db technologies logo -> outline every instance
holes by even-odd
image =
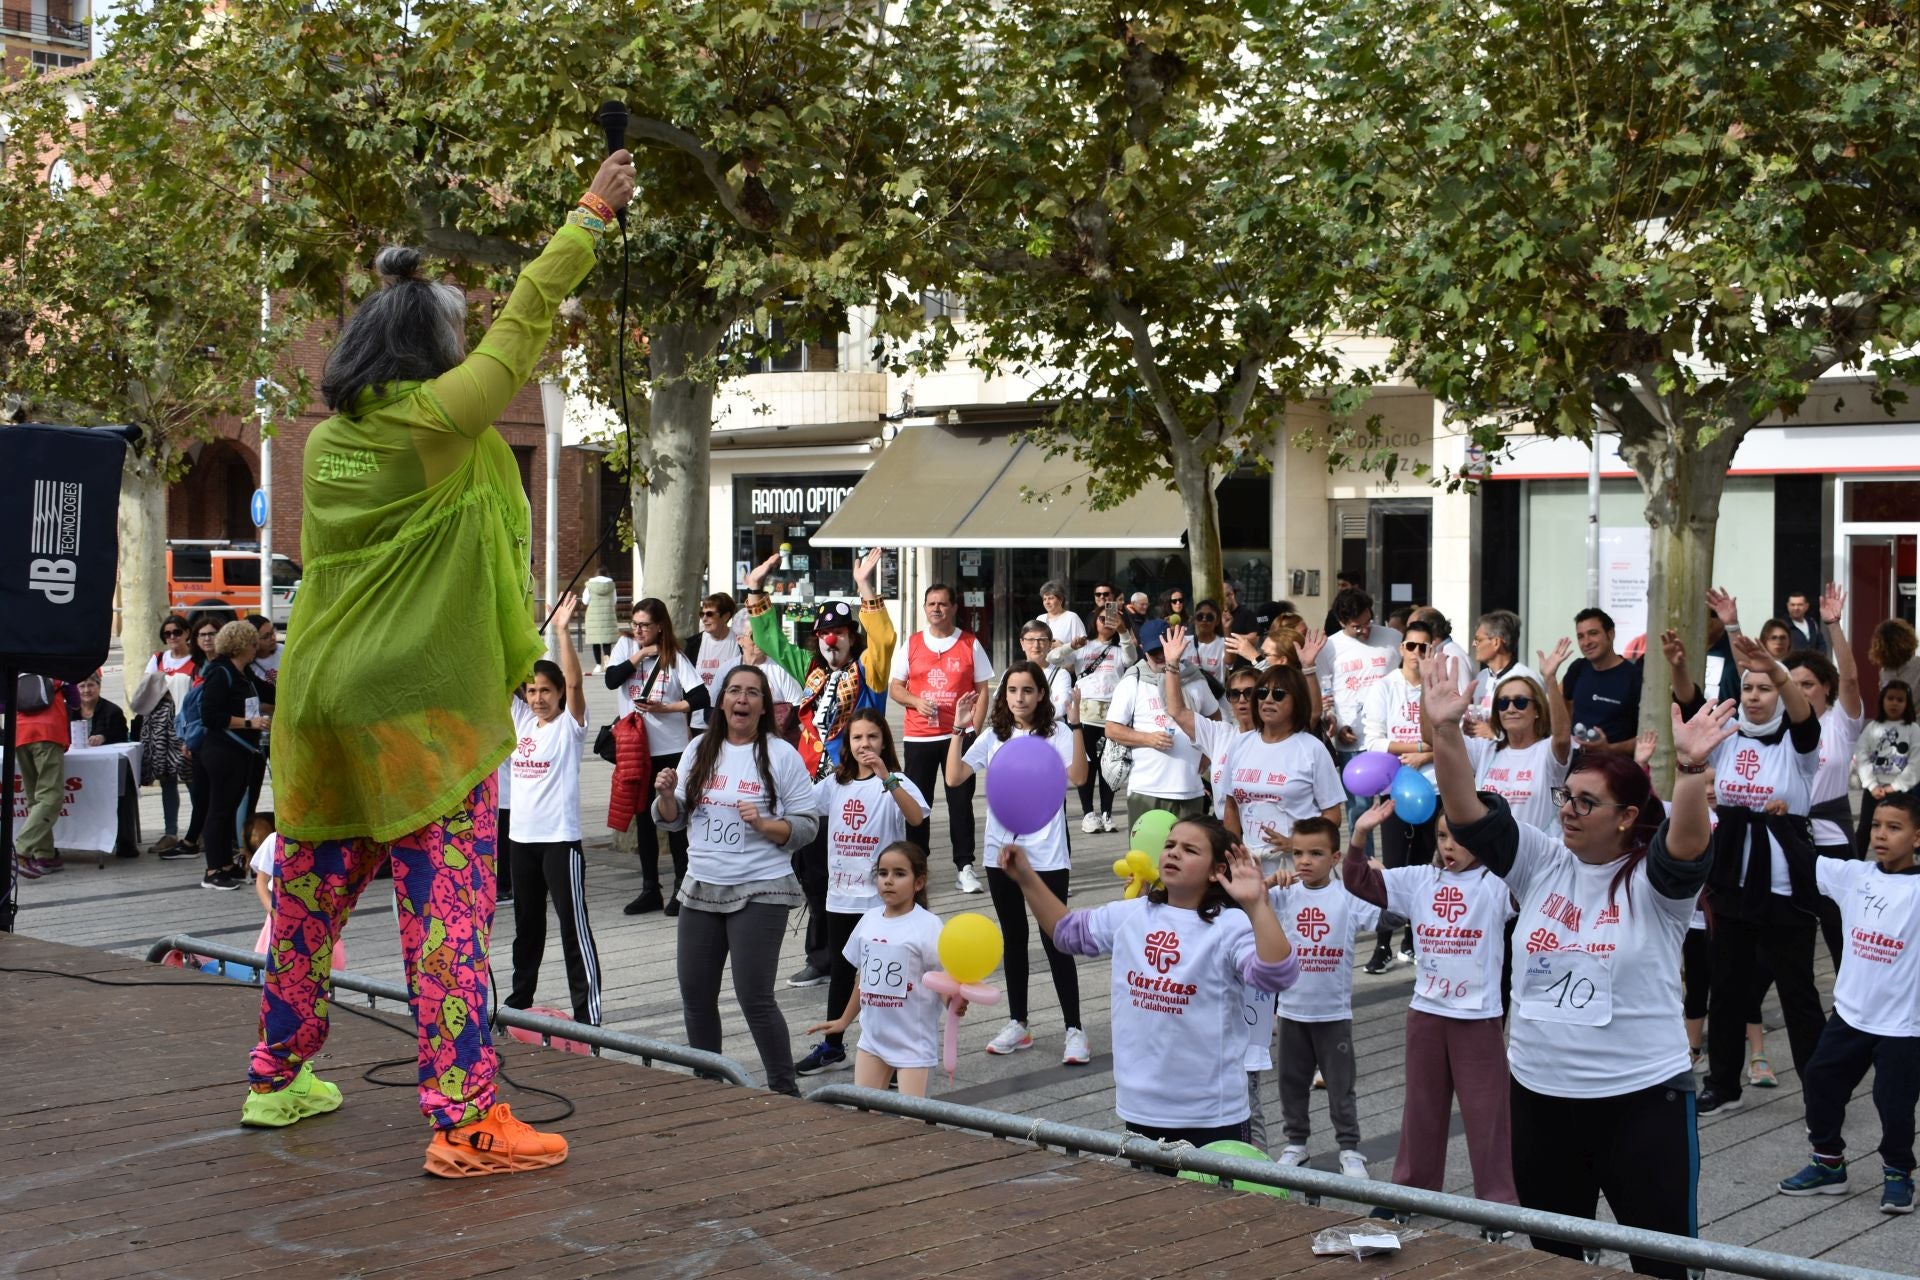
[[[80,541],[82,487],[79,483],[35,480],[33,490],[28,588],[42,593],[50,603],[65,605],[74,599]]]

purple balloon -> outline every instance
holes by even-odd
[[[1028,736],[1011,739],[997,750],[986,773],[987,806],[995,821],[1015,835],[1031,835],[1042,831],[1064,810],[1067,771],[1051,741]]]
[[[1389,790],[1401,765],[1396,757],[1387,752],[1369,751],[1358,754],[1348,761],[1342,772],[1343,783],[1350,794],[1361,797],[1377,796]]]

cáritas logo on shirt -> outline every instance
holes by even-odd
[[[1450,924],[1455,923],[1465,915],[1468,909],[1463,892],[1458,887],[1448,885],[1436,890],[1433,901],[1433,910],[1436,916]]]
[[[1325,912],[1320,907],[1308,906],[1298,912],[1296,918],[1296,929],[1303,938],[1310,942],[1317,943],[1328,935],[1330,928]]]
[[[842,823],[851,831],[857,832],[866,824],[868,814],[864,805],[858,798],[850,798],[844,802],[842,812]]]
[[[1179,936],[1171,929],[1151,932],[1146,936],[1144,948],[1145,962],[1163,976],[1180,961]]]

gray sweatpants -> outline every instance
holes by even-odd
[[[1311,1133],[1309,1106],[1316,1067],[1324,1077],[1329,1108],[1338,1147],[1342,1150],[1356,1149],[1360,1143],[1356,1091],[1357,1066],[1352,1046],[1352,1019],[1333,1022],[1300,1022],[1282,1017],[1277,1020],[1279,1045],[1278,1070],[1283,1133],[1287,1144],[1305,1145]]]
[[[1250,1111],[1250,1144],[1269,1154],[1264,1106],[1260,1093],[1263,1072],[1250,1069],[1247,1074]]]

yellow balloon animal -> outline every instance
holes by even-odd
[[[1157,861],[1147,853],[1134,849],[1123,858],[1114,863],[1112,868],[1115,875],[1128,882],[1123,897],[1130,899],[1140,896],[1161,883]]]

